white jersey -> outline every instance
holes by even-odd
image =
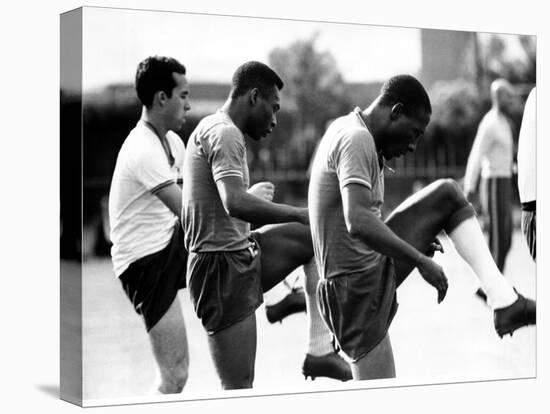
[[[491,109],[483,118],[479,126],[468,161],[465,176],[465,181],[464,185],[466,193],[475,190],[480,174],[482,178],[490,178],[511,177],[513,166],[513,151],[514,151],[512,130],[505,116],[495,109]]]
[[[143,121],[139,121],[124,142],[119,152],[112,180],[109,197],[109,216],[111,229],[110,236],[113,243],[111,253],[115,275],[120,276],[131,263],[143,257],[161,250],[169,244],[177,217],[155,194],[169,184],[180,182],[185,150],[184,144],[178,135],[170,131],[166,135],[175,163],[171,166],[168,157],[158,136]]]
[[[536,88],[533,88],[528,97],[525,106],[519,136],[517,160],[518,166],[518,188],[521,203],[531,202],[536,200]]]

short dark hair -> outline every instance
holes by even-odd
[[[407,114],[423,109],[430,114],[432,113],[431,103],[428,95],[422,84],[414,77],[410,75],[405,74],[393,76],[382,85],[380,93],[380,103],[384,105],[389,106],[399,103],[403,104]]]
[[[257,88],[264,97],[267,97],[272,91],[275,85],[280,91],[284,85],[280,77],[268,66],[260,62],[254,61],[249,61],[238,67],[233,76],[232,81],[231,98],[235,98],[243,95],[251,89]]]
[[[137,69],[135,77],[135,88],[139,99],[146,108],[152,106],[154,94],[159,91],[164,91],[170,98],[173,89],[176,85],[173,75],[173,72],[186,75],[186,67],[174,58],[162,56],[150,56],[139,63]]]

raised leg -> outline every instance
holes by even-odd
[[[442,179],[431,184],[409,197],[395,209],[385,222],[397,235],[422,252],[426,252],[433,241],[442,230],[449,232],[464,220],[475,215],[474,210],[465,198],[457,183],[449,179]],[[396,260],[395,266],[398,287],[414,268],[412,264]]]
[[[467,201],[457,183],[452,180],[438,180],[407,199],[392,214],[386,221],[387,225],[399,236],[421,251],[426,251],[430,242],[441,230],[445,230],[453,242],[459,254],[470,266],[478,278],[488,298],[488,302],[494,310],[494,324],[499,335],[510,333],[520,327],[536,323],[536,306],[534,301],[519,296],[498,270],[490,252],[478,222],[474,216],[473,209]],[[413,269],[412,264],[396,261],[397,286],[401,283]]]
[[[262,276],[262,282],[264,293],[270,289],[285,278],[292,271],[299,266],[305,264],[310,261],[313,256],[313,250],[310,230],[309,227],[298,223],[289,223],[285,224],[271,225],[264,226],[254,231],[254,235],[261,248]]]

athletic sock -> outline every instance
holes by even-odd
[[[264,302],[265,306],[271,306],[283,300],[291,291],[290,285],[285,281],[291,276],[289,275],[284,280],[280,282],[268,291],[264,293]],[[292,277],[295,279],[295,276]]]
[[[505,307],[511,305],[518,297],[513,288],[504,277],[494,262],[479,224],[475,217],[471,217],[458,224],[449,234],[449,235],[461,257],[468,263],[478,278],[481,285],[488,298],[488,304],[494,309]]]
[[[319,279],[314,257],[308,263],[303,266],[305,277],[305,287],[306,303],[308,326],[308,336],[307,353],[316,356],[325,355],[334,352],[332,344],[332,335],[321,316],[317,303],[316,292]]]

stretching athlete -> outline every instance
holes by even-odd
[[[325,320],[332,332],[338,345],[351,361],[354,379],[395,377],[395,370],[391,346],[387,331],[397,309],[396,289],[416,266],[426,281],[437,289],[439,303],[444,299],[448,285],[443,269],[428,256],[440,247],[435,240],[439,232],[446,231],[461,257],[470,265],[488,296],[488,303],[494,310],[494,324],[498,335],[512,334],[518,328],[536,322],[535,302],[519,295],[501,275],[490,253],[472,207],[466,199],[457,183],[449,179],[438,180],[405,200],[384,222],[381,218],[381,208],[384,198],[384,168],[386,160],[414,151],[429,122],[431,111],[430,100],[423,86],[412,76],[402,75],[391,78],[383,85],[380,95],[364,111],[358,108],[333,122],[323,136],[313,163],[308,198],[312,234],[316,261],[321,279],[318,289],[320,306]]]

